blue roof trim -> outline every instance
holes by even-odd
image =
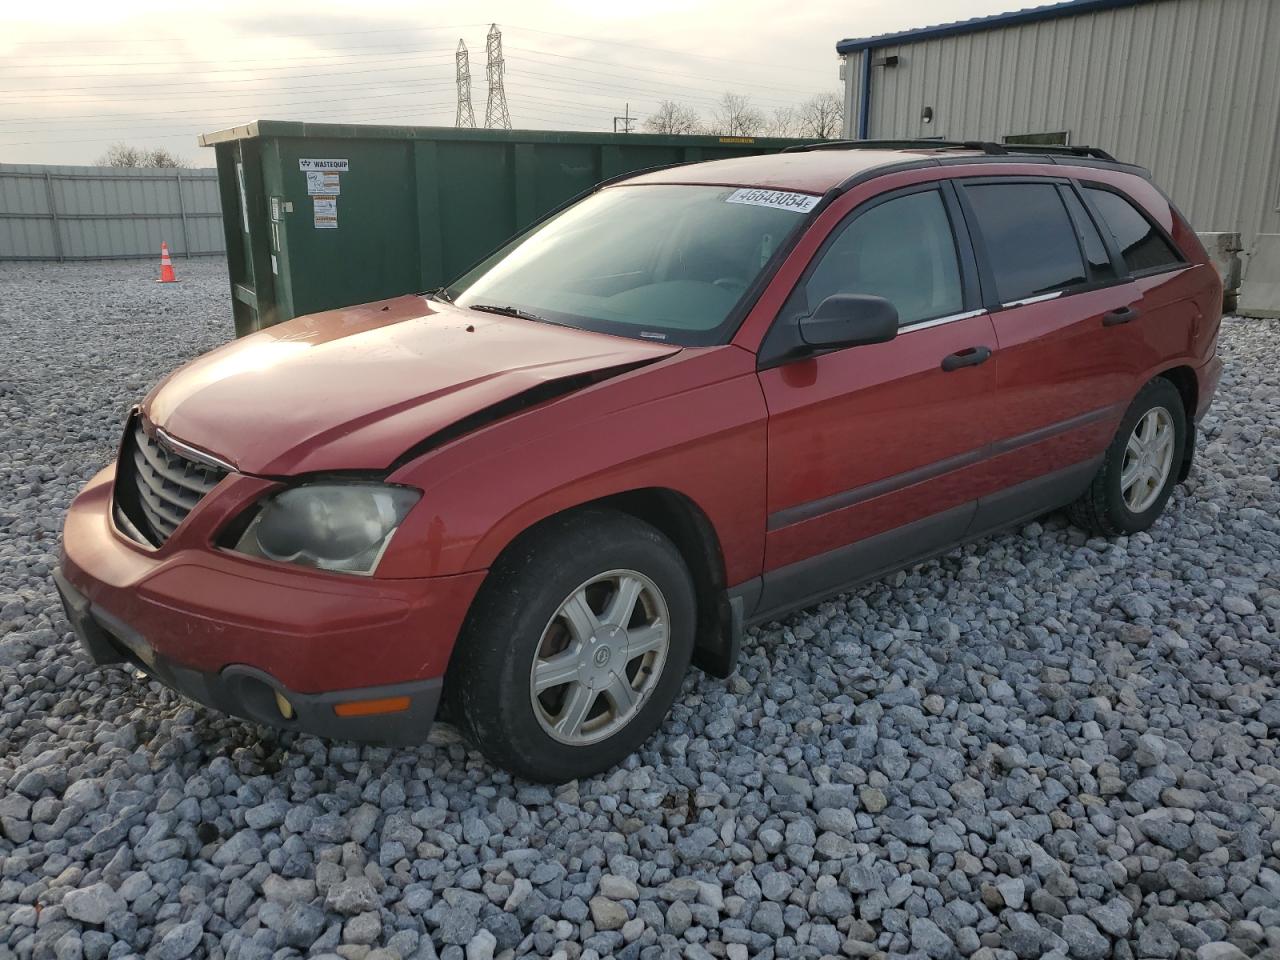
[[[1066,0],[1061,2],[961,21],[868,37],[841,40],[836,45],[837,53],[848,54],[904,42],[914,42],[1008,26],[1138,5],[1152,0]]]

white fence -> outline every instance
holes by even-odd
[[[163,240],[175,256],[222,255],[225,250],[216,174],[214,169],[125,169],[121,168],[0,164],[0,260],[87,260],[156,257]]]

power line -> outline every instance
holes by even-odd
[[[176,95],[177,102],[195,102],[194,107],[177,106],[167,111],[166,115],[223,113],[214,105],[201,107],[198,101],[215,97],[219,105],[230,99],[245,101],[234,106],[236,110],[246,112],[314,105],[316,100],[262,100],[282,95],[337,92],[350,93],[353,88],[375,87],[392,91],[384,94],[361,95],[363,100],[383,99],[400,96],[412,96],[415,90],[433,90],[445,88],[451,81],[398,79],[390,82],[378,80],[318,87],[306,85],[259,90],[214,91]],[[579,81],[528,79],[521,77],[522,99],[538,99],[530,90],[572,96],[573,100],[559,100],[554,102],[572,107],[592,106],[602,111],[611,109],[617,98],[613,93],[583,90]],[[148,115],[129,112],[110,114],[97,112],[92,114],[24,116],[3,118],[6,123],[20,122],[50,124],[82,120],[108,119],[121,122],[149,119]],[[701,102],[714,109],[715,99],[694,97],[685,94],[685,101]],[[129,97],[104,102],[135,103],[137,99]],[[585,103],[589,98],[608,102],[598,104]],[[636,88],[622,87],[626,91]]]
[[[676,85],[670,85],[665,88],[641,87],[634,84],[607,82],[593,78],[608,75],[594,74],[591,78],[591,86],[615,90],[622,93],[641,94],[655,97],[700,102],[710,105],[715,105],[719,99],[710,91],[703,91],[704,95],[698,96],[691,93],[688,88],[682,88]],[[537,72],[524,67],[519,74],[522,86],[525,82],[524,77],[529,76],[557,83],[582,85],[583,81],[574,78]],[[779,105],[791,105],[791,101],[774,98],[758,98]]]
[[[96,137],[46,140],[34,140],[10,142],[0,142],[0,148],[19,146],[38,146],[77,143],[97,143],[108,144],[120,139],[120,136],[105,135]],[[207,126],[185,128],[182,132],[145,134],[148,140],[161,141],[194,137],[209,131]],[[540,122],[555,124],[561,129],[565,128],[564,113],[547,113],[535,110],[521,112]],[[361,120],[386,120],[419,116],[418,111],[397,111],[390,113],[361,115]],[[352,122],[332,115],[332,109],[315,114],[295,114],[295,118],[308,117],[316,117],[318,122],[330,121],[347,123]],[[442,103],[433,105],[436,109],[445,109],[449,104]]]
[[[598,78],[612,76],[594,71],[580,71],[536,62],[531,65],[556,70],[549,74],[522,67],[521,75],[577,86],[576,95],[591,96],[577,76],[588,77],[594,87],[607,87],[624,93],[699,102],[714,106],[718,98],[710,89],[669,83],[657,79],[652,86],[637,86],[644,81],[626,76],[615,76],[615,82],[601,83]],[[252,91],[228,89],[224,85],[256,84],[262,78],[241,78],[183,82],[163,82],[112,85],[108,90],[123,93],[128,90],[145,90],[158,97],[181,98],[252,95]],[[38,90],[12,89],[0,90],[0,95],[22,98],[18,102],[76,102],[72,99],[58,94],[79,92],[88,94],[88,102],[98,103],[115,101],[134,102],[132,94],[122,98],[102,96],[103,86],[86,86]],[[381,75],[419,69],[433,64],[414,63],[406,65],[341,72],[292,74],[268,79],[275,81],[290,81],[312,79],[340,80],[347,77],[372,74]],[[390,84],[411,85],[422,81],[389,78],[382,80],[348,82],[337,88]],[[760,100],[777,105],[789,105],[793,102],[781,98],[760,96]],[[299,88],[282,86],[275,89],[320,89],[304,84]],[[177,93],[178,88],[199,88],[191,93]]]
[[[10,105],[48,104],[52,106],[118,103],[134,105],[146,97],[163,98],[166,103],[176,103],[210,97],[233,98],[271,96],[279,93],[340,91],[370,87],[397,89],[424,85],[433,86],[447,86],[452,84],[452,80],[442,77],[430,79],[418,79],[400,76],[361,80],[344,81],[341,74],[321,76],[322,81],[342,81],[335,84],[323,82],[319,85],[306,81],[301,77],[272,78],[259,87],[235,87],[227,89],[210,86],[187,92],[166,89],[163,85],[148,88],[148,92],[115,94],[83,93],[39,101],[20,93],[8,92]],[[293,80],[305,81],[296,84],[288,83]],[[6,101],[0,100],[1,107]]]
[[[721,83],[730,82],[728,78],[689,74],[672,71],[657,70],[650,68],[631,68],[615,62],[560,54],[517,46],[511,46],[511,49],[533,56],[551,57],[604,65],[617,69],[631,69],[649,76],[654,74],[692,79],[709,80]],[[734,79],[731,84],[736,87],[758,87],[774,90],[788,89],[803,93],[813,93],[812,89],[771,83],[755,83],[747,81],[741,81]]]
[[[59,124],[81,119],[109,121],[113,131],[155,124],[166,126],[177,115],[191,116],[204,130],[229,125],[224,118],[237,114],[287,110],[295,118],[317,115],[309,110],[315,106],[324,117],[358,112],[357,121],[401,116],[423,117],[421,111],[370,112],[365,106],[366,102],[414,95],[412,91],[441,89],[450,81],[398,78],[389,74],[430,68],[449,54],[430,55],[433,47],[415,51],[384,47],[381,54],[342,53],[329,56],[299,57],[290,65],[275,57],[259,68],[259,58],[211,61],[219,64],[244,63],[245,67],[206,70],[195,73],[208,79],[176,81],[160,78],[175,75],[156,70],[122,75],[119,82],[105,85],[9,90],[0,92],[22,98],[9,103],[42,104],[52,108],[66,104],[136,104],[140,96],[177,102],[179,107],[158,118],[128,113],[0,118],[3,123]],[[619,91],[644,100],[673,99],[716,106],[716,95],[705,86],[661,80],[662,76],[714,82],[719,78],[675,71],[646,69],[532,48],[515,48],[532,59],[527,63],[553,72],[547,73],[523,67],[518,71],[521,88],[519,119],[524,126],[545,122],[568,128],[608,129],[617,95],[606,91]],[[489,52],[488,107],[502,106],[494,120],[510,129],[511,119],[503,87],[505,68],[500,32],[494,23],[488,39],[497,34],[497,45]],[[375,86],[382,92],[323,104],[312,99],[262,100],[295,92],[299,97],[331,91],[345,92]],[[549,59],[611,66],[610,73],[543,62]],[[726,86],[802,91],[798,88],[756,82],[738,83],[726,77]],[[104,142],[106,136],[81,139],[0,143],[0,147],[44,143]],[[417,105],[434,119],[446,104],[431,102]],[[277,73],[284,75],[219,78],[214,74]],[[54,131],[46,127],[4,130],[8,134]],[[674,51],[623,42],[625,46],[683,56]],[[311,79],[343,81],[334,86],[316,86],[302,82]],[[758,100],[790,106],[791,101],[761,94]],[[529,32],[581,40],[589,39],[529,28]],[[64,73],[64,79],[88,79],[96,75]],[[172,139],[188,134],[162,134],[157,131],[151,138]],[[622,120],[627,128],[635,118],[628,108]],[[19,82],[40,79],[30,75],[7,77]],[[409,33],[430,31],[386,31],[357,31],[356,33]],[[134,61],[143,66],[160,66],[167,61]],[[362,74],[377,77],[370,80],[347,80]],[[322,72],[293,73],[310,66]],[[366,63],[370,67],[353,71],[349,67]],[[728,59],[705,56],[701,59],[737,62]],[[268,85],[267,89],[254,89],[244,84]],[[199,101],[213,98],[218,100],[203,107]],[[245,100],[241,105],[227,105],[228,100]],[[346,34],[306,34],[297,36],[352,35]],[[114,80],[117,74],[100,74]],[[183,101],[193,105],[182,110]],[[6,107],[0,98],[0,112]],[[83,94],[75,98],[64,94]]]
[[[388,80],[368,80],[318,86],[306,83],[276,86],[260,89],[206,90],[184,93],[157,93],[156,97],[165,96],[167,102],[180,106],[186,102],[199,106],[199,101],[216,98],[219,103],[229,100],[248,100],[242,107],[251,110],[261,98],[292,94],[343,92],[371,87],[399,90],[410,96],[415,89],[444,87],[452,82],[443,78],[425,80],[397,78]],[[535,80],[522,80],[522,88],[571,93],[575,99],[567,105],[581,105],[583,98],[606,99],[611,106],[617,99],[613,94],[597,92],[582,88],[576,81],[554,81],[548,84]],[[96,110],[93,114],[21,116],[4,118],[6,122],[30,121],[55,123],[69,120],[117,117],[123,119],[138,116],[136,112],[108,114]],[[69,104],[90,103],[110,103],[137,104],[136,96],[114,97],[91,96],[87,101],[65,100]],[[30,101],[24,98],[12,103],[28,105]]]
[[[210,83],[253,83],[260,82],[262,78],[251,77],[238,80],[231,79],[210,81],[173,82],[166,81],[152,84],[115,84],[109,85],[114,89],[142,88],[143,89],[200,86],[206,86]],[[392,72],[407,70],[418,70],[429,64],[415,63],[410,65],[367,69],[337,74],[328,73],[308,74],[293,74],[279,79],[303,79],[313,77],[333,78],[337,76],[349,76],[362,74]],[[78,87],[19,89],[0,90],[0,93],[28,95],[32,93],[51,93],[101,90],[102,85]]]
[[[823,68],[796,66],[773,66],[759,61],[722,57],[690,51],[683,51],[609,38],[590,37],[544,30],[530,27],[508,25],[508,29],[546,36],[616,47],[626,47],[678,57],[749,66],[756,70],[772,70],[793,76],[798,72],[828,72]],[[237,43],[256,42],[269,42],[316,37],[346,37],[393,33],[402,36],[419,33],[435,33],[481,27],[483,23],[426,27],[406,26],[354,31],[334,31],[267,35],[248,35],[235,38]],[[50,40],[18,41],[17,47],[57,45],[61,47],[96,44],[179,43],[202,38],[191,35],[179,37],[129,37],[80,40],[61,38]]]
[[[261,57],[239,58],[190,58],[183,60],[157,61],[122,61],[102,63],[92,62],[57,64],[42,61],[30,64],[5,64],[0,70],[26,69],[32,67],[58,67],[159,66],[172,65],[189,68],[181,71],[154,71],[157,76],[189,72],[193,62],[201,62],[222,64],[229,63],[292,63],[296,66],[319,65],[318,61],[337,60],[352,62],[393,57],[397,55],[414,56],[445,51],[450,48],[395,47],[391,48],[380,48],[383,52],[370,54],[348,53],[294,57],[272,57],[268,59]],[[28,75],[16,76],[11,79],[56,79],[102,76],[114,76],[118,74],[71,74],[59,72],[42,76]],[[218,72],[240,72],[238,68]],[[148,76],[152,73],[143,72],[134,75]]]
[[[428,51],[418,51],[393,58],[381,55],[376,57],[346,56],[341,63],[318,63],[313,59],[299,57],[297,63],[285,66],[257,67],[254,72],[292,71],[310,65],[333,73],[289,73],[279,79],[305,79],[309,77],[334,77],[412,69],[417,65],[428,65],[425,61],[442,59],[449,54],[425,56]],[[669,71],[644,70],[590,58],[569,56],[531,48],[516,48],[532,57],[579,61],[587,63],[607,63],[616,70],[644,73],[643,77],[632,78],[624,76],[619,79],[641,82],[645,80],[670,90],[660,92],[652,88],[634,88],[650,94],[686,99],[689,95],[688,87],[650,78],[655,74],[712,81],[720,78]],[[214,83],[234,84],[253,83],[257,77],[180,82],[165,79],[140,82],[127,82],[136,78],[165,76],[160,73],[132,73],[121,76],[116,74],[67,74],[68,78],[90,78],[98,76],[114,79],[120,76],[119,82],[111,85],[112,89],[142,89],[205,86]],[[92,87],[26,88],[0,92],[32,96],[89,91],[100,92],[99,85]],[[345,70],[350,63],[362,63],[370,60],[384,63],[411,60],[415,63],[399,66],[386,66],[358,71]],[[768,89],[790,89],[799,92],[809,92],[797,87],[778,87],[774,85],[733,81],[734,86],[761,87]],[[618,76],[616,72],[608,74],[579,68],[582,75],[593,78]],[[245,68],[198,71],[202,75],[246,72]],[[787,103],[782,98],[758,95],[762,99],[778,103]],[[10,79],[31,80],[37,78],[28,76]],[[246,59],[240,62],[254,64],[260,61]],[[535,65],[552,67],[539,61]],[[706,88],[694,88],[706,94]],[[188,70],[182,76],[191,77]]]
[[[61,118],[67,120],[102,119],[110,130],[135,130],[141,127],[172,125],[172,117],[195,115],[211,118],[202,128],[206,132],[210,126],[232,122],[215,118],[229,117],[229,111],[208,107],[197,109],[170,111],[165,116],[143,115],[119,115],[112,117],[97,117],[90,115],[73,118]],[[522,100],[530,100],[542,105],[554,108],[566,107],[570,110],[559,111],[559,116],[570,118],[572,122],[581,123],[581,103],[523,95]],[[338,101],[324,107],[319,113],[353,110],[370,100],[403,97],[402,92],[361,98],[357,101]],[[278,103],[228,108],[240,111],[263,109],[275,109],[320,106],[316,101],[297,101],[290,103]],[[5,128],[5,134],[50,132],[48,127]],[[421,103],[423,107],[438,108],[448,105],[443,101]],[[9,118],[4,123],[24,122],[22,118]],[[291,110],[291,119],[303,116]],[[372,114],[362,114],[361,118],[372,119]],[[85,129],[85,125],[77,123],[77,129]],[[90,124],[89,129],[100,129],[97,125]],[[591,109],[604,110],[603,106]]]
[[[770,67],[757,61],[741,60],[651,46],[613,39],[603,39],[554,32],[516,25],[507,29],[612,46],[622,46],[666,54],[670,56],[686,58],[690,57],[721,62],[752,66],[757,69],[774,69],[794,74],[795,70],[792,66]]]
[[[443,79],[431,80],[396,79],[360,81],[317,87],[305,84],[260,90],[212,90],[173,95],[178,102],[216,98],[220,104],[230,99],[247,101],[234,108],[243,111],[252,111],[314,105],[310,100],[262,101],[266,98],[293,93],[302,94],[334,92],[350,92],[354,88],[379,87],[393,92],[364,96],[365,100],[401,96],[411,96],[414,89],[442,89],[449,81]],[[585,99],[598,99],[616,103],[615,94],[583,90],[581,82],[538,73],[538,79],[521,79],[522,88],[572,96],[572,101],[558,101],[568,106],[582,107]],[[5,122],[57,123],[78,120],[112,119],[127,122],[140,116],[131,112],[112,114],[97,112],[91,114],[5,118]],[[671,95],[665,90],[643,90],[629,85],[613,84],[620,89],[656,97]],[[216,108],[204,107],[194,109],[178,106],[166,114],[206,114],[215,112]],[[714,108],[716,101],[711,98],[693,96],[686,91],[682,99],[703,103]],[[92,102],[135,103],[136,99],[132,97],[107,99],[95,97]],[[599,109],[606,109],[606,104],[598,104]]]
[[[229,116],[234,111],[236,116],[240,116],[247,110],[256,111],[260,109],[288,109],[317,107],[321,105],[316,101],[288,101],[244,106],[232,106],[220,111],[215,107],[168,111],[168,116],[187,116],[194,115],[214,117],[221,116]],[[400,92],[360,97],[359,101],[337,101],[326,108],[331,109],[338,107],[356,107],[363,103],[374,100],[403,98],[404,94]],[[130,116],[125,116],[105,121],[112,127],[127,125],[165,122],[164,117],[150,117],[142,116],[136,119]],[[3,132],[10,133],[17,131],[7,129]],[[7,120],[5,122],[23,122]],[[33,128],[37,131],[43,128]]]
[[[247,102],[235,104],[237,109],[253,109],[257,100],[268,97],[298,93],[316,93],[349,92],[369,87],[396,91],[392,95],[412,95],[425,89],[445,88],[451,84],[449,80],[416,80],[398,79],[393,81],[367,81],[329,86],[313,86],[273,87],[260,90],[215,91],[181,94],[166,98],[166,102],[179,107],[188,102],[214,98],[220,103],[247,98]],[[91,114],[65,115],[52,116],[47,113],[38,116],[0,117],[0,122],[30,122],[57,123],[74,120],[115,119],[126,120],[140,115],[136,112],[104,113],[99,111]],[[87,101],[66,101],[67,105],[78,106],[87,103],[110,103],[135,104],[139,101],[136,97],[119,98],[92,98]],[[28,105],[30,101],[22,100],[0,106]],[[173,114],[177,109],[169,109],[165,115]]]
[[[386,33],[402,34],[420,32],[437,32],[467,29],[484,26],[483,22],[429,27],[397,27],[369,30],[320,32],[316,33],[298,33],[282,35],[251,35],[239,38],[239,41],[271,41],[323,36],[336,36],[340,37]],[[132,38],[77,40],[63,38],[44,41],[19,41],[17,45],[48,45],[55,44],[60,46],[80,44],[115,43],[167,43],[184,42],[194,38],[190,35],[181,37],[155,38]]]
[[[393,58],[398,60],[415,59],[425,55],[425,59],[432,60],[444,59],[449,54],[439,54],[439,46],[432,49],[407,49],[403,47],[393,47],[387,54],[369,55],[346,54],[316,58],[292,58],[292,64],[260,68],[260,70],[276,70],[299,69],[311,65],[322,69],[337,68],[370,60],[386,61]],[[655,70],[651,68],[639,68],[604,60],[600,60],[523,47],[514,47],[518,51],[535,58],[553,58],[559,60],[574,60],[583,63],[602,64],[617,70],[624,70],[644,75],[635,79],[662,76],[718,82],[723,82],[724,78],[677,72],[673,70]],[[60,73],[41,76],[19,76],[5,77],[0,73],[0,78],[24,81],[54,77],[65,79],[120,78],[123,74],[115,73],[98,74],[76,73]],[[188,61],[168,61],[186,65],[188,69],[181,72],[136,72],[124,74],[123,79],[175,76],[192,77]],[[767,90],[790,90],[803,93],[814,92],[808,88],[732,80],[732,87],[758,87]],[[238,60],[219,60],[215,63],[237,63],[258,64],[263,62],[258,57]],[[244,73],[244,68],[222,70],[200,70],[199,74],[220,73]],[[37,88],[28,92],[57,92],[61,90],[74,91],[75,87],[51,88]],[[339,60],[339,63],[320,63],[321,60]],[[271,64],[282,64],[286,61],[272,59]],[[162,84],[171,82],[161,78],[157,83]]]
[[[0,147],[24,146],[69,143],[109,143],[119,139],[118,136],[104,136],[99,137],[7,142],[0,142]],[[146,134],[149,140],[169,140],[196,136],[209,130],[207,126],[186,128],[182,131],[169,134]],[[368,115],[367,119],[395,119],[403,117],[411,117],[417,115],[417,111],[397,110],[391,113]],[[333,111],[329,110],[305,116],[325,117],[335,122],[347,122],[332,116]]]

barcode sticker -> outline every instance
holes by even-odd
[[[807,213],[818,203],[820,198],[814,195],[796,192],[769,190],[754,188],[744,188],[737,190],[726,198],[726,202],[763,206],[794,211],[798,213]]]

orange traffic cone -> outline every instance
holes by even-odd
[[[178,281],[174,271],[168,247],[166,242],[162,242],[161,249],[161,253],[160,276],[156,282],[161,283],[173,283]]]

